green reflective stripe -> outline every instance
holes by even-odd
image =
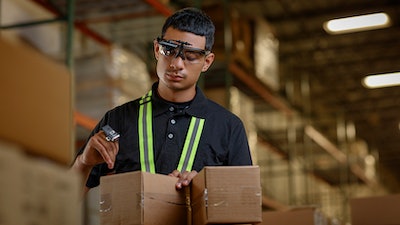
[[[144,113],[143,114],[144,109],[143,105],[140,105],[139,109],[138,124],[139,143],[140,156],[141,170],[142,171],[146,171],[145,162],[145,154],[143,154],[144,150],[144,142],[142,141],[143,139],[144,127],[147,127],[142,124],[143,119]],[[143,99],[140,101],[141,102]]]
[[[155,173],[153,149],[152,123],[152,109],[151,98],[152,92],[150,91],[140,100],[139,113],[138,121],[139,139],[139,146],[140,154],[141,170],[146,172]]]
[[[183,149],[177,169],[181,172],[190,171],[192,170],[194,160],[197,150],[199,142],[202,132],[204,125],[205,119],[195,118],[197,117],[192,117],[191,120],[185,141],[185,143]]]
[[[147,139],[147,149],[146,147],[148,159],[146,165],[147,169],[146,171],[151,173],[155,173],[155,167],[153,150],[153,146],[152,121],[152,106],[151,102],[148,102],[146,105],[146,109],[144,113],[145,113],[146,117],[146,123],[147,127],[146,129],[147,133],[146,137],[147,137],[145,140]]]
[[[153,146],[152,119],[152,106],[151,101],[152,91],[150,91],[145,95],[143,96],[139,102],[140,104],[139,108],[138,123],[139,145],[140,155],[141,171],[155,173],[155,166]],[[180,172],[191,171],[193,166],[194,159],[196,154],[200,139],[203,130],[205,119],[198,118],[192,117],[186,137],[183,149],[181,155],[179,163],[177,168]]]

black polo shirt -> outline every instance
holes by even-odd
[[[226,109],[214,102],[206,98],[200,88],[196,87],[196,96],[192,101],[185,103],[174,103],[166,101],[159,97],[157,93],[157,89],[158,83],[154,83],[152,88],[153,92],[152,98],[153,116],[153,134],[154,156],[156,173],[168,174],[177,168],[190,120],[192,116],[205,119],[205,123],[193,165],[193,169],[199,172],[204,166],[232,166],[251,165],[252,161],[249,149],[247,138],[244,127],[241,120],[235,115]],[[90,136],[98,132],[101,127],[108,124],[115,130],[121,134],[119,141],[119,151],[117,155],[115,165],[112,171],[108,169],[107,164],[103,163],[94,167],[91,172],[86,185],[91,188],[99,185],[100,176],[111,173],[120,173],[141,170],[139,151],[138,134],[138,119],[139,99],[128,102],[107,112],[93,131]],[[81,154],[84,148],[83,146],[78,154]]]

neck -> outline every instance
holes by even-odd
[[[180,90],[165,89],[158,87],[157,91],[160,97],[170,102],[180,103],[192,101],[195,96],[196,92],[196,88],[195,87],[190,89]]]

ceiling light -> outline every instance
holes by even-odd
[[[386,27],[390,25],[390,20],[389,16],[385,13],[375,13],[371,14],[349,17],[343,18],[330,20],[324,23],[323,27],[327,33],[334,34],[347,33],[361,31],[376,29],[382,28]]]
[[[370,88],[379,88],[383,87],[396,86],[400,85],[400,72],[397,72],[395,73],[379,74],[375,75],[370,75],[365,77],[362,81],[362,83],[365,87]]]

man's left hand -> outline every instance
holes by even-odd
[[[168,175],[170,176],[177,177],[179,178],[175,186],[176,186],[176,189],[180,190],[181,188],[185,186],[189,186],[190,183],[194,177],[198,174],[196,170],[182,172],[182,173],[177,170],[174,170],[173,172]]]

